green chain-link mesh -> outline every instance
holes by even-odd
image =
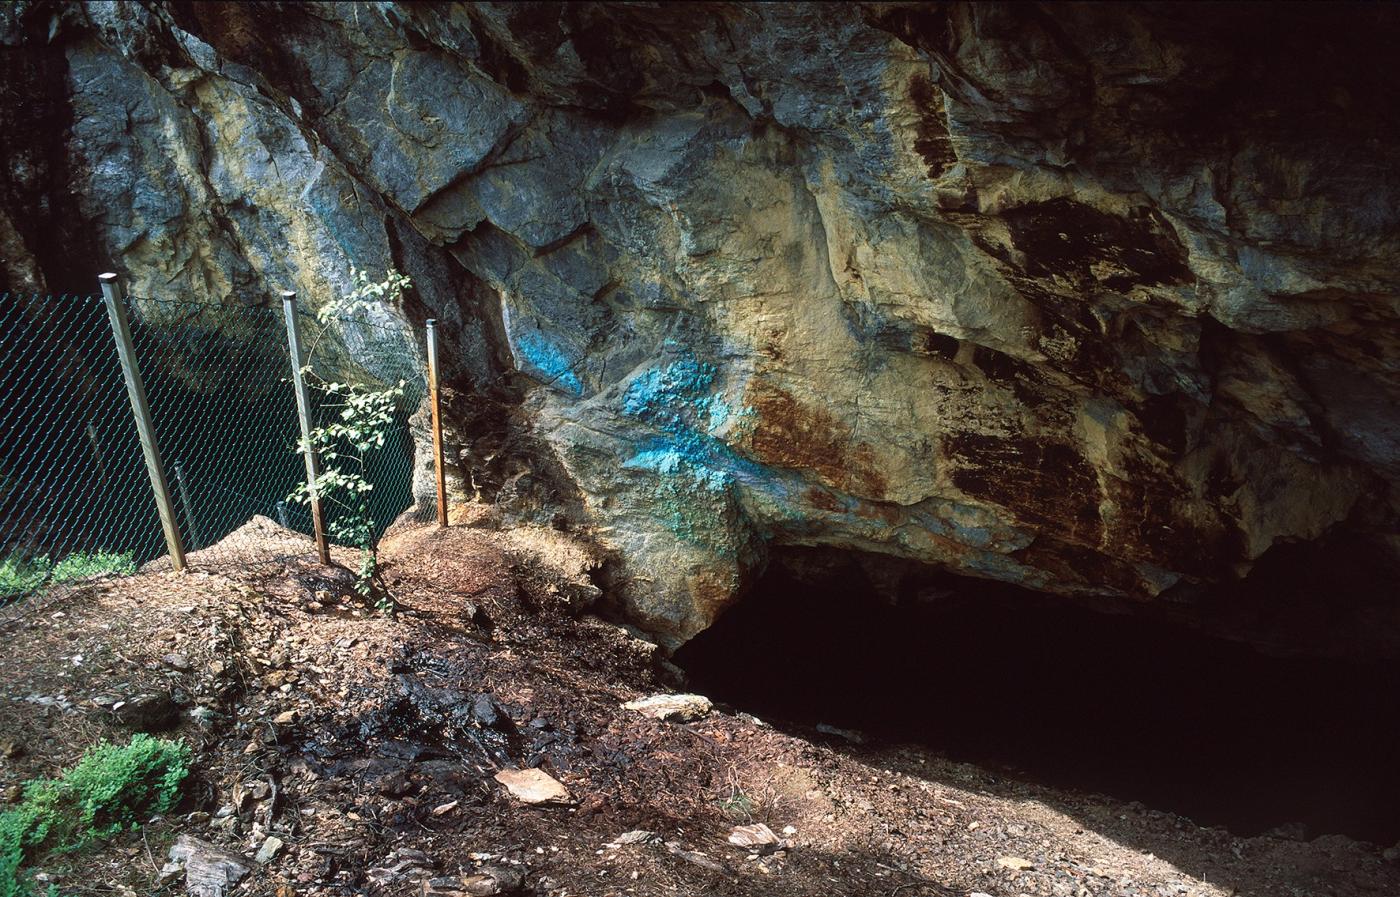
[[[4,293],[0,295],[0,615],[34,608],[75,582],[169,563],[104,302],[97,296],[45,296]],[[267,524],[241,529],[259,515],[290,530],[310,534],[310,515],[304,506],[285,500],[305,474],[282,308],[205,304],[135,297],[127,305],[133,339],[181,535],[191,569],[218,569],[306,553],[306,544]],[[412,503],[413,445],[407,421],[426,397],[419,347],[406,327],[354,318],[336,319],[328,329],[303,313],[301,323],[308,364],[327,380],[351,380],[356,370],[365,386],[406,380],[405,393],[385,447],[370,456],[371,513],[379,533]],[[319,417],[323,395],[312,389],[313,416]]]

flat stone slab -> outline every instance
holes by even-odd
[[[423,882],[423,894],[427,897],[494,897],[519,893],[525,884],[523,871],[507,866],[490,865],[482,868],[478,873],[455,877],[440,877]]]
[[[254,862],[260,865],[264,865],[276,858],[285,846],[285,842],[280,838],[273,836],[269,836],[259,848],[254,857]]]
[[[727,840],[732,845],[750,850],[763,856],[777,851],[791,849],[793,844],[790,840],[778,837],[766,824],[759,823],[748,825],[738,826],[732,829]]]
[[[192,897],[226,897],[251,870],[251,866],[244,857],[221,849],[201,840],[182,834],[169,852],[170,861],[162,871],[163,875],[174,877],[182,868],[186,876],[186,893]]]
[[[657,694],[622,704],[624,709],[635,711],[659,720],[668,721],[690,721],[699,719],[710,713],[713,708],[711,701],[704,696],[692,694]]]
[[[759,823],[748,825],[738,826],[732,829],[727,839],[730,844],[741,847],[750,848],[759,848],[771,845],[777,845],[781,839],[765,824]]]
[[[558,805],[571,804],[573,800],[569,792],[562,783],[538,769],[502,769],[494,777],[497,781],[504,785],[512,796],[523,803],[533,805]]]

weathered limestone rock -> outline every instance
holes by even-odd
[[[564,785],[540,769],[504,769],[495,774],[495,779],[503,785],[515,799],[530,805],[564,805],[572,802],[572,797]]]
[[[687,694],[657,694],[624,703],[623,708],[663,721],[676,721],[687,722],[702,718],[710,713],[713,705],[709,699],[701,695]]]
[[[169,861],[162,871],[164,875],[175,876],[183,869],[185,876],[185,888],[190,897],[226,897],[251,871],[251,867],[244,857],[218,848],[201,840],[182,834],[169,852]]]
[[[791,842],[779,838],[765,823],[737,826],[732,829],[727,839],[729,844],[750,850],[761,855],[765,855],[780,850],[791,848]]]
[[[761,570],[771,545],[805,545],[873,552],[1062,594],[1112,601],[1193,601],[1299,543],[1343,544],[1369,567],[1376,594],[1314,600],[1351,615],[1378,651],[1400,646],[1400,609],[1382,588],[1399,556],[1396,485],[1400,480],[1400,104],[1386,66],[1400,20],[1392,8],[1211,7],[1187,18],[1159,6],[912,4],[644,6],[603,4],[147,5],[117,2],[63,10],[22,3],[0,20],[3,52],[58,55],[72,128],[60,155],[95,248],[130,278],[133,293],[244,301],[288,284],[313,303],[348,286],[351,267],[406,270],[418,286],[405,308],[383,310],[385,323],[437,316],[447,337],[459,491],[523,512],[572,516],[619,557],[613,588],[631,617],[671,647],[706,627]],[[40,174],[0,193],[4,274],[64,289],[32,226]],[[360,334],[343,333],[345,364],[353,364]]]

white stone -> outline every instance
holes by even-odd
[[[494,778],[506,787],[512,796],[523,803],[534,805],[559,805],[572,803],[572,797],[563,784],[539,769],[527,769],[519,770],[505,769],[497,772]]]
[[[627,702],[621,706],[625,709],[635,711],[659,720],[668,721],[691,721],[702,718],[713,710],[712,702],[704,696],[692,694],[658,694]]]

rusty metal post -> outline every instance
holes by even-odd
[[[286,322],[294,388],[300,425],[315,539],[319,559],[322,564],[330,564],[329,546],[325,532],[321,503],[317,488],[319,476],[319,456],[311,442],[311,410],[303,375],[304,359],[298,322],[295,292],[283,291],[282,296]]]
[[[431,405],[431,419],[437,498],[437,516],[439,525],[444,527],[448,525],[448,521],[440,402],[437,327],[435,319],[428,319],[426,323],[429,392]]]
[[[120,362],[160,520],[173,568],[178,572],[186,567],[185,556],[146,395],[135,352],[121,288],[115,273],[103,273],[99,278],[115,340]]]

